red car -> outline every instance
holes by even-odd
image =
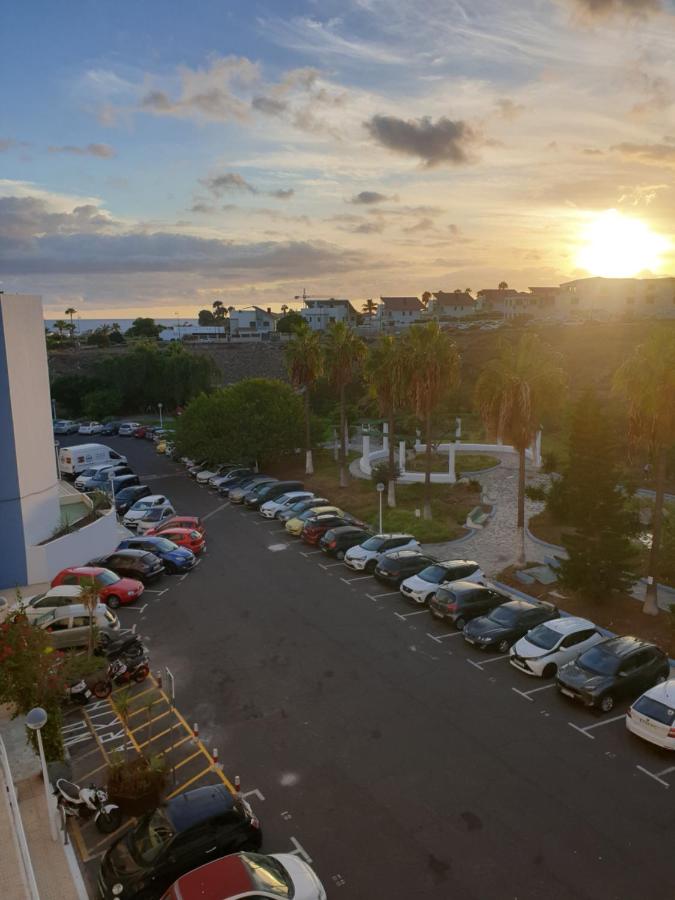
[[[58,573],[51,582],[52,588],[61,585],[79,585],[84,587],[93,584],[98,590],[99,599],[111,608],[116,608],[122,604],[127,604],[136,600],[142,595],[144,588],[142,583],[134,579],[120,577],[108,569],[97,567],[69,567]]]
[[[147,426],[142,425],[135,429],[133,436],[136,438],[143,438],[145,435]]]
[[[329,530],[333,528],[345,525],[360,524],[351,518],[335,515],[331,513],[327,513],[309,519],[306,523],[301,534],[302,541],[311,545],[317,545],[324,534]]]
[[[179,546],[189,549],[196,555],[201,554],[205,548],[206,542],[202,533],[193,529],[172,527],[174,528],[162,528],[161,531],[152,529],[145,533],[148,536],[160,536],[174,543]]]
[[[165,520],[153,530],[152,534],[159,534],[168,529],[175,528],[183,528],[198,531],[205,536],[206,531],[199,517],[193,516],[176,515]]]

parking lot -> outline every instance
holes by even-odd
[[[457,633],[366,575],[359,575],[289,536],[275,523],[230,504],[191,481],[180,465],[159,457],[145,441],[115,438],[105,441],[125,453],[144,481],[170,497],[179,513],[203,516],[209,545],[200,565],[187,576],[167,577],[137,605],[118,610],[123,627],[135,628],[149,642],[153,670],[167,666],[175,677],[176,702],[190,726],[196,721],[205,748],[217,748],[226,778],[238,775],[263,825],[266,851],[297,852],[311,860],[331,896],[413,898],[609,898],[673,898],[675,863],[669,849],[674,822],[675,767],[669,755],[628,735],[624,723],[625,703],[602,718],[562,698],[553,684],[529,678],[509,665],[507,657],[473,650]]]

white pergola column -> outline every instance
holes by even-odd
[[[448,447],[449,480],[450,483],[456,483],[455,454],[455,447],[454,443],[450,443]]]
[[[362,459],[367,465],[370,451],[370,436],[366,434],[362,434]]]
[[[406,453],[406,444],[405,440],[399,441],[399,468],[401,473],[405,473]]]
[[[387,422],[383,422],[382,429],[382,449],[387,452],[389,448],[389,427]]]
[[[542,429],[540,428],[537,432],[535,438],[533,449],[533,462],[536,467],[540,468],[542,464],[541,446],[542,440]]]

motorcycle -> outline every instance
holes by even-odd
[[[141,659],[147,657],[148,653],[139,636],[134,635],[111,642],[105,650],[105,656],[110,661],[121,659],[128,664],[136,662]]]
[[[111,695],[114,686],[120,686],[131,682],[140,683],[148,677],[150,671],[148,659],[144,657],[135,663],[128,664],[121,659],[113,660],[108,667],[105,680],[97,682],[93,687],[93,692],[96,697],[102,699]]]
[[[73,704],[83,706],[87,704],[92,697],[92,692],[89,688],[84,680],[81,680],[72,684],[66,688],[66,699],[73,703]]]
[[[112,833],[120,827],[122,820],[122,812],[116,804],[108,803],[108,796],[106,792],[92,784],[87,788],[81,788],[77,785],[60,777],[56,782],[54,794],[57,798],[57,804],[64,812],[66,816],[81,818],[94,814],[95,823],[99,831],[105,834]]]

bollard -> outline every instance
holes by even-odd
[[[234,787],[236,792],[240,792],[241,785],[240,778],[237,774],[234,779]]]
[[[162,680],[162,674],[161,670],[157,670],[155,674],[155,679],[157,683],[158,688],[161,690],[163,685]]]
[[[212,763],[214,766],[218,766],[218,752],[217,748],[213,748],[212,753]]]
[[[193,738],[198,740],[199,736],[199,730],[198,723],[195,722],[193,725]]]

